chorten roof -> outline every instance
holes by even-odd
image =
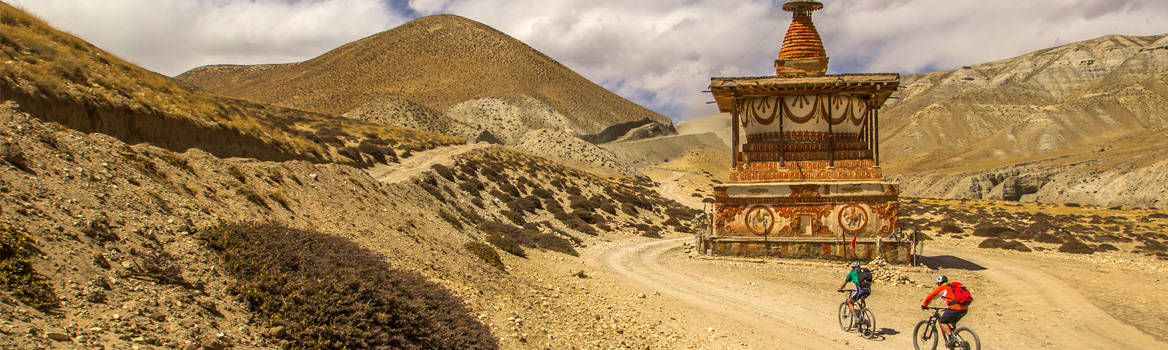
[[[777,58],[782,59],[803,59],[822,58],[827,57],[821,38],[816,29],[809,13],[796,13],[789,27]]]
[[[875,98],[876,108],[882,105],[892,93],[896,91],[899,84],[900,75],[896,73],[875,73],[871,74],[845,74],[797,77],[766,76],[752,77],[711,77],[710,90],[721,113],[731,113],[733,101],[736,98],[763,96],[809,94],[846,94],[869,95]]]

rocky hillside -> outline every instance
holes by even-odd
[[[1165,206],[1163,193],[1148,194],[1146,188],[1163,188],[1168,184],[1163,175],[1163,135],[1168,119],[1168,36],[1132,37],[1114,35],[1035,52],[1015,58],[965,67],[959,70],[904,76],[903,87],[882,111],[882,153],[887,172],[908,185],[902,188],[907,196],[982,198],[1109,205]]]
[[[0,74],[0,98],[17,102],[21,110],[75,129],[112,135],[130,143],[146,142],[176,151],[197,148],[222,157],[245,157],[268,160],[302,159],[315,162],[370,163],[375,156],[357,149],[356,145],[367,140],[377,144],[377,154],[407,150],[420,150],[461,142],[456,138],[427,132],[335,118],[317,113],[265,105],[204,93],[172,79],[143,69],[118,58],[72,35],[57,30],[40,20],[16,8],[0,2],[0,61],[5,62]]]
[[[156,346],[188,349],[305,347],[304,339],[337,339],[326,327],[316,330],[292,327],[299,319],[271,318],[261,312],[256,293],[238,288],[251,284],[222,261],[205,234],[225,224],[263,220],[292,229],[340,238],[378,256],[392,269],[420,275],[467,303],[471,318],[482,321],[500,344],[513,349],[524,341],[518,334],[541,337],[557,329],[587,329],[596,319],[611,319],[604,309],[568,311],[569,305],[539,303],[555,293],[532,293],[544,289],[542,282],[513,266],[518,260],[569,258],[577,246],[615,235],[650,235],[682,229],[679,220],[691,218],[694,212],[657,195],[646,181],[614,182],[498,146],[461,155],[451,167],[436,166],[422,176],[402,183],[380,183],[358,168],[336,164],[315,164],[303,161],[269,162],[241,159],[222,159],[195,148],[181,154],[145,144],[130,146],[103,133],[83,133],[38,120],[7,103],[0,106],[0,209],[0,261],[27,261],[33,279],[22,279],[1,270],[0,303],[0,348],[52,348],[66,344],[90,347]],[[507,320],[519,313],[572,316],[517,323]],[[614,344],[645,342],[613,332],[599,331]],[[338,299],[346,303],[365,301],[371,290]],[[563,348],[579,340],[566,336],[546,341]],[[42,281],[39,294],[28,294],[24,281]],[[18,247],[19,256],[8,256],[10,247]],[[465,321],[443,327],[465,327]]]
[[[398,96],[448,114],[451,119],[473,126],[484,124],[503,126],[488,120],[509,118],[495,115],[496,110],[506,114],[518,108],[520,113],[535,118],[513,136],[522,135],[532,128],[552,128],[593,141],[604,142],[620,137],[601,136],[609,127],[622,124],[659,124],[661,133],[673,133],[672,123],[668,118],[622,98],[586,79],[545,55],[499,31],[468,19],[452,15],[436,15],[415,20],[390,30],[347,44],[316,58],[300,63],[247,66],[203,66],[181,74],[177,78],[213,92],[260,102],[340,116],[387,97]]]

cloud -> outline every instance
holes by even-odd
[[[131,0],[83,1],[61,0],[9,0],[12,4],[27,9],[59,29],[65,30],[123,58],[149,69],[168,75],[174,75],[202,65],[227,63],[240,64],[291,62],[314,57],[346,43],[396,26],[406,21],[405,17],[395,16],[378,0],[316,1],[284,1],[266,0],[242,1]]]
[[[534,47],[593,81],[625,97],[678,120],[716,113],[705,90],[711,76],[753,76],[774,74],[772,61],[778,52],[791,15],[778,7],[783,0],[381,0],[285,0],[230,1],[138,0],[81,1],[58,0],[13,0],[56,25],[142,66],[170,75],[202,65],[220,63],[246,64],[288,62],[308,59],[348,42],[390,28],[418,16],[441,13],[457,14],[490,25]],[[1155,35],[1167,32],[1162,23],[1168,16],[1168,0],[830,0],[813,16],[831,60],[831,73],[896,72],[905,74],[948,69],[1017,56],[1032,51],[1110,34]]]

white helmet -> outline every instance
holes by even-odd
[[[940,285],[948,282],[948,278],[944,275],[941,275],[937,277],[936,282],[937,285]]]
[[[855,261],[851,263],[850,267],[854,270],[859,269],[861,265],[861,262],[857,261]]]

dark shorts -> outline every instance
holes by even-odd
[[[859,288],[855,291],[854,291],[853,295],[850,297],[852,301],[857,301],[863,298],[865,298],[871,295],[871,289],[869,288]]]
[[[963,318],[969,310],[946,309],[939,319],[939,323],[945,324],[954,325],[962,318]]]

